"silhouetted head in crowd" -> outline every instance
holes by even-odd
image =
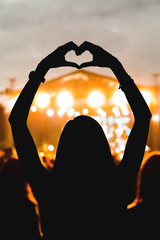
[[[12,158],[8,160],[8,161],[3,168],[1,175],[2,188],[3,188],[6,195],[10,195],[15,198],[17,198],[20,196],[26,196],[27,191],[26,189],[27,185],[27,181],[25,176],[22,170],[19,161],[16,159]]]
[[[9,147],[4,149],[5,154],[5,158],[8,159],[10,159],[12,157],[13,151],[12,153],[12,148]]]
[[[147,157],[142,165],[141,169],[138,176],[137,189],[137,195],[138,201],[141,201],[145,203],[155,203],[160,201],[160,192],[159,194],[160,188],[160,152],[156,151],[155,151],[150,154]]]

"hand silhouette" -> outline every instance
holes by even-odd
[[[112,68],[118,60],[112,55],[99,46],[92,43],[86,41],[83,43],[78,47],[75,43],[71,41],[59,47],[40,62],[37,67],[36,72],[44,76],[50,68],[55,68],[64,66],[68,66],[75,67],[79,69],[90,66],[107,67]],[[93,56],[93,60],[89,62],[82,63],[80,66],[77,64],[73,62],[66,61],[65,56],[68,52],[72,50],[74,50],[77,56],[88,50],[92,55]]]
[[[47,71],[51,68],[55,68],[65,66],[69,66],[79,68],[79,67],[76,63],[67,61],[66,62],[65,57],[66,53],[72,50],[77,51],[78,47],[76,44],[71,41],[59,47],[54,51],[46,57],[39,63],[37,67],[36,72],[41,73],[43,75],[45,75]]]
[[[88,50],[93,56],[93,60],[89,62],[82,63],[79,67],[80,68],[92,66],[105,67],[113,68],[112,67],[116,61],[119,61],[116,58],[99,46],[86,41],[80,45],[75,51],[77,55],[81,55],[84,52]]]

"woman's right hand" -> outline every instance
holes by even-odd
[[[59,47],[54,51],[42,60],[38,65],[36,69],[36,72],[41,75],[44,76],[50,68],[55,68],[63,66],[69,66],[79,68],[79,67],[76,63],[72,62],[69,62],[65,60],[65,57],[66,53],[72,50],[77,51],[78,47],[75,43],[71,41]]]
[[[76,52],[77,55],[81,55],[83,52],[88,51],[93,55],[93,60],[89,62],[82,63],[79,67],[80,68],[92,66],[105,67],[113,68],[112,67],[119,61],[114,56],[109,53],[99,46],[89,42],[85,41],[85,42],[81,44],[78,48]]]

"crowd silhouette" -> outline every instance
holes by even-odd
[[[142,237],[151,235],[152,239],[156,239],[159,235],[159,226],[160,204],[159,206],[160,199],[160,195],[159,191],[160,185],[160,152],[158,151],[154,151],[150,153],[144,158],[144,159],[137,177],[137,183],[135,200],[128,207],[128,213],[130,220],[133,224],[134,221],[134,226]]]
[[[118,59],[100,47],[89,42],[82,43],[79,47],[74,42],[69,42],[64,45],[59,47],[39,63],[36,69],[29,74],[29,79],[18,98],[13,108],[9,117],[10,122],[15,145],[22,168],[38,203],[41,220],[41,227],[43,235],[43,239],[48,240],[56,238],[60,239],[63,236],[72,238],[83,237],[101,237],[105,238],[112,234],[112,240],[118,228],[118,234],[126,232],[126,224],[137,215],[142,213],[143,210],[132,211],[128,216],[127,205],[130,197],[130,193],[134,183],[135,183],[144,154],[149,128],[151,113],[143,97],[132,79],[127,73]],[[110,68],[114,73],[120,84],[119,88],[124,92],[134,116],[134,124],[127,141],[123,158],[118,167],[115,163],[111,154],[108,142],[101,127],[93,118],[86,116],[80,116],[67,122],[60,137],[55,162],[53,169],[49,172],[43,167],[40,161],[35,144],[27,125],[27,121],[29,110],[35,95],[41,83],[45,81],[45,75],[50,68],[62,67],[60,66],[71,66],[79,69],[84,67],[93,66]],[[93,58],[92,62],[83,63],[79,66],[75,63],[66,61],[65,58],[66,53],[73,49],[78,56],[87,50],[92,54]]]
[[[8,240],[9,239],[40,240],[41,238],[40,225],[39,227],[40,222],[38,214],[38,204],[35,199],[28,184],[25,176],[18,160],[14,158],[9,158],[2,168],[0,172],[0,214],[0,225],[1,227],[0,238]]]

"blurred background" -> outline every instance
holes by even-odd
[[[152,114],[151,125],[146,150],[146,154],[155,150],[160,150],[160,141],[159,137],[160,123],[160,49],[159,45],[160,39],[159,23],[160,21],[160,1],[158,0],[81,0],[44,0],[0,0],[0,57],[0,158],[8,158],[7,154],[16,156],[8,119],[9,114],[20,92],[27,81],[29,72],[35,69],[38,63],[47,55],[61,45],[69,41],[73,41],[78,45],[87,40],[99,45],[117,57],[122,63],[129,74],[135,81],[150,107]],[[119,162],[122,158],[126,142],[133,124],[133,116],[131,111],[121,90],[118,90],[118,82],[110,69],[96,68],[91,67],[79,70],[69,67],[63,67],[56,69],[51,69],[47,74],[45,84],[42,84],[36,95],[29,114],[28,124],[35,141],[43,164],[48,168],[53,167],[59,137],[64,126],[67,121],[81,114],[91,116],[97,120],[101,125],[108,139],[112,153]],[[73,51],[66,55],[67,60],[74,61],[79,63],[91,60],[90,52],[85,52],[82,56],[76,57]]]

